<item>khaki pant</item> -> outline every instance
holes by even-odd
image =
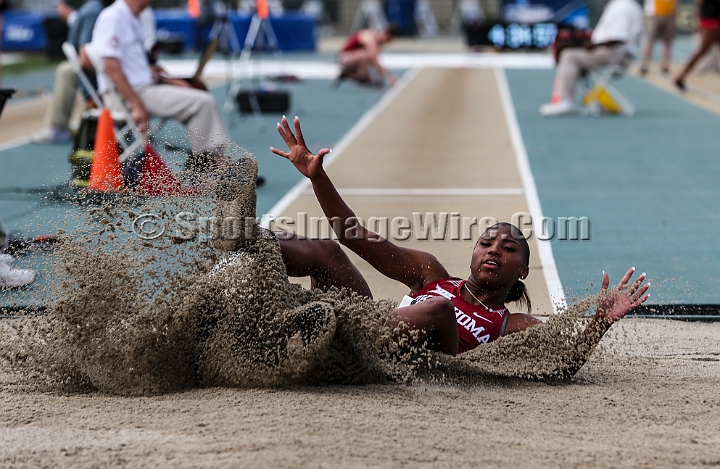
[[[676,36],[676,19],[675,15],[665,16],[654,16],[646,17],[647,42],[653,43],[657,40],[670,41]]]
[[[46,122],[54,127],[68,129],[78,89],[78,84],[71,64],[67,61],[63,61],[56,67],[55,79],[51,104],[46,115]]]
[[[612,61],[619,46],[602,46],[591,49],[581,48],[567,48],[562,51],[556,73],[555,80],[553,86],[553,97],[558,96],[564,99],[573,99],[575,92],[577,81],[582,71],[591,70],[609,65]]]
[[[178,120],[186,126],[192,151],[197,154],[210,152],[217,149],[227,143],[229,139],[222,117],[212,94],[205,91],[180,87],[171,85],[147,85],[135,89],[151,117],[157,117]],[[125,110],[113,101],[113,94],[105,93],[103,98],[107,106],[114,111],[120,111]]]

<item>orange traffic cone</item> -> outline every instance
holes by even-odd
[[[145,156],[140,181],[139,192],[143,195],[157,196],[168,195],[196,195],[197,192],[193,189],[183,187],[181,183],[176,179],[172,171],[152,147],[148,143],[145,148]]]
[[[101,112],[98,122],[95,141],[94,152],[95,156],[90,170],[89,187],[90,190],[103,192],[119,190],[123,184],[122,173],[120,167],[118,148],[113,127],[113,123],[110,111],[106,108]]]

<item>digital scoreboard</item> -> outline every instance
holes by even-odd
[[[550,47],[553,43],[558,31],[557,24],[547,22],[532,24],[506,23],[490,23],[465,26],[469,46],[491,46],[500,49],[544,49]]]

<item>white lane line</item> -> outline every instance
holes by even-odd
[[[523,195],[523,188],[338,188],[339,195],[358,196],[482,196],[505,195]],[[312,189],[306,188],[301,195],[314,195]]]
[[[510,54],[484,53],[402,53],[386,52],[380,55],[380,62],[387,68],[395,69],[432,68],[489,68],[494,67],[536,69],[549,69],[555,66],[554,59],[550,54],[528,53],[517,52]],[[250,78],[291,73],[302,79],[334,79],[341,69],[337,63],[325,61],[292,61],[264,60],[261,66],[253,62],[249,67],[236,60],[230,64],[217,58],[208,62],[203,73],[204,77],[227,78],[228,74]],[[170,75],[180,77],[193,75],[197,66],[197,61],[189,60],[163,60],[161,64]]]
[[[372,121],[384,110],[388,107],[391,103],[408,85],[419,73],[420,69],[413,69],[404,74],[402,78],[370,109],[366,112],[363,116],[342,138],[334,148],[332,153],[325,157],[324,165],[325,169],[343,153],[343,152]],[[281,215],[293,201],[295,201],[304,191],[310,187],[310,181],[305,178],[300,181],[262,217],[261,225],[266,228],[269,228],[271,220]]]
[[[500,68],[494,68],[495,74],[505,115],[521,178],[530,214],[535,222],[540,223],[543,214],[534,178],[530,166],[525,146],[523,141],[504,69]],[[537,241],[538,252],[550,298],[556,313],[567,306],[566,300],[559,277],[550,241]],[[542,232],[540,226],[534,227],[536,233]]]
[[[486,53],[382,53],[379,59],[384,66],[390,68],[432,67],[437,68],[488,68],[495,67],[533,69],[549,69],[555,66],[554,60],[551,54],[527,53],[520,52],[508,54]]]
[[[0,152],[13,148],[29,143],[30,143],[30,136],[25,136],[0,144]]]

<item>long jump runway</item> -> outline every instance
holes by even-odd
[[[268,389],[201,389],[160,396],[125,398],[102,395],[41,392],[19,385],[13,376],[0,370],[0,468],[49,467],[86,468],[105,467],[358,467],[474,468],[479,467],[703,467],[720,465],[719,411],[720,355],[715,324],[628,318],[614,326],[602,346],[571,382],[552,384],[523,381],[489,382],[472,386],[437,384]],[[491,69],[427,69],[412,73],[339,143],[328,171],[352,208],[362,217],[413,218],[412,213],[458,213],[460,217],[495,217],[506,220],[520,212],[542,214],[513,108],[535,104],[519,102],[510,73],[510,96],[504,72]],[[557,289],[552,259],[536,240],[528,281],[536,311],[552,312],[550,294]],[[432,252],[456,275],[466,277],[473,240],[423,239],[413,236],[402,243]],[[270,212],[300,220],[299,213],[320,217],[320,210],[305,184],[300,184]],[[359,262],[377,297],[399,299],[406,289],[383,279]]]
[[[416,235],[421,226],[411,226],[411,237],[401,242],[389,226],[388,237],[404,245],[433,253],[454,276],[467,277],[471,252],[482,229],[478,225],[468,228],[473,219],[511,220],[514,214],[530,213],[530,203],[539,206],[532,179],[523,179],[514,144],[508,122],[514,121],[514,115],[506,116],[507,111],[513,112],[508,95],[498,92],[505,75],[490,68],[479,69],[428,68],[409,73],[394,92],[375,108],[369,119],[361,121],[335,156],[327,171],[344,198],[362,219],[387,218],[390,226],[393,219],[405,218],[413,225],[434,216],[438,227],[446,227],[427,239]],[[533,243],[531,259],[531,273],[527,281],[536,314],[547,314],[553,311],[553,301],[560,304],[564,301],[557,279],[551,253],[541,260],[537,243]],[[310,187],[304,183],[296,192],[297,198],[284,201],[272,215],[298,219],[323,217]],[[377,298],[401,299],[408,291],[404,285],[388,280],[351,252],[353,262],[359,266]],[[556,294],[551,302],[549,290]]]

